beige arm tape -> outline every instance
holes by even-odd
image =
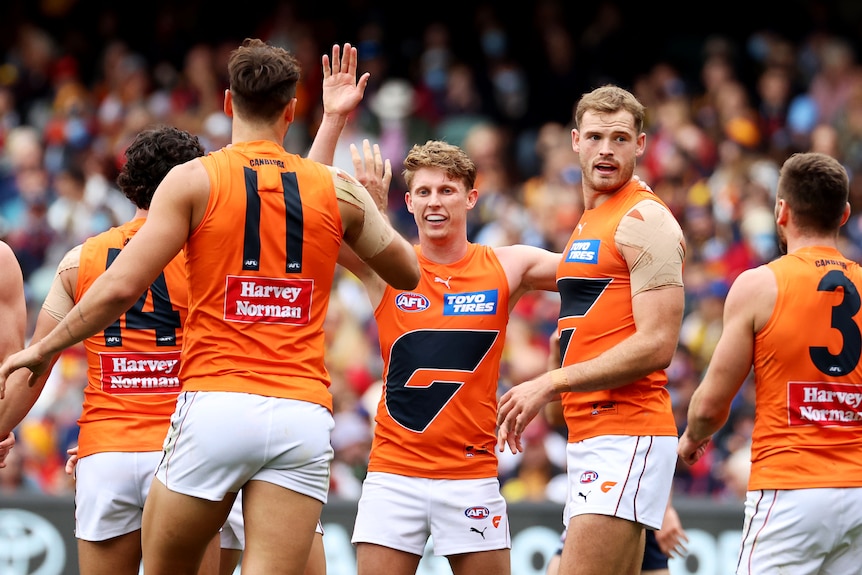
[[[390,244],[394,236],[394,230],[387,222],[376,206],[369,192],[360,183],[347,173],[337,168],[330,168],[333,173],[333,178],[337,199],[364,211],[364,221],[362,230],[353,248],[357,255],[364,260],[368,260],[378,254]]]
[[[59,264],[51,286],[44,302],[42,308],[46,313],[59,322],[64,318],[73,307],[75,302],[72,295],[67,292],[61,278],[61,273],[70,269],[79,268],[81,248],[80,245],[67,252]]]
[[[655,201],[644,200],[633,207],[622,219],[616,231],[615,240],[618,246],[626,246],[637,250],[639,254],[634,264],[630,264],[631,288],[632,296],[644,291],[666,287],[683,285],[684,237],[679,224],[668,210]]]

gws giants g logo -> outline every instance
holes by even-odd
[[[409,292],[400,293],[396,296],[395,301],[396,307],[402,311],[407,312],[420,312],[426,310],[430,305],[428,298],[423,295]]]
[[[490,511],[487,507],[481,506],[475,506],[465,510],[465,516],[472,519],[484,519],[490,517]]]

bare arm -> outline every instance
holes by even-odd
[[[533,246],[525,245],[500,246],[494,249],[495,254],[503,267],[509,282],[509,310],[511,311],[522,295],[528,291],[534,290],[557,291],[556,276],[557,268],[561,260],[562,254],[553,252]]]
[[[704,453],[711,436],[725,424],[729,415],[731,403],[750,372],[752,366],[755,335],[772,312],[776,298],[777,288],[774,276],[768,268],[762,266],[745,272],[738,276],[729,290],[725,303],[722,332],[703,380],[694,392],[689,405],[687,427],[680,439],[678,453],[682,460],[690,465],[696,462]]]
[[[26,307],[22,272],[14,252],[6,243],[0,241],[0,269],[4,270],[0,281],[0,327],[0,358],[4,359],[24,346],[26,326]]]
[[[370,75],[367,71],[357,79],[358,50],[345,42],[343,50],[337,44],[333,45],[331,60],[327,54],[322,55],[323,77],[323,113],[320,125],[308,153],[308,158],[328,165],[332,164],[337,142],[350,115],[362,100]]]
[[[4,242],[0,241],[0,269],[4,270],[0,282],[0,333],[0,358],[4,359],[23,348],[26,334],[26,307],[23,282],[23,276],[20,266],[12,249]],[[16,441],[11,428],[5,432],[0,432],[0,468],[5,467],[5,457]],[[4,397],[4,383],[0,380],[0,398]]]
[[[18,370],[10,376],[4,385],[0,385],[0,425],[0,437],[11,432],[24,419],[40,396],[51,370],[60,354],[54,354],[50,359],[47,371],[37,376],[26,370]],[[67,253],[59,264],[52,284],[40,311],[32,338],[37,341],[51,332],[74,306],[74,294],[77,281],[80,256],[80,245]]]
[[[37,375],[27,370],[22,369],[14,372],[6,379],[4,397],[0,404],[0,437],[4,437],[21,423],[41,395],[52,368],[60,355],[59,351],[48,358],[46,369]],[[38,317],[33,337],[35,342],[46,336],[60,323],[45,311],[41,310]]]

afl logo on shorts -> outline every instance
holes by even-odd
[[[490,515],[490,511],[487,507],[481,506],[475,506],[465,510],[466,517],[473,519],[487,519]]]
[[[598,479],[598,473],[594,471],[585,471],[580,477],[580,483],[585,484],[592,483]]]
[[[421,294],[411,293],[401,293],[396,296],[395,301],[396,307],[402,311],[407,312],[420,312],[426,310],[430,305],[428,298]]]

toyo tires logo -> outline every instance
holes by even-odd
[[[51,523],[39,515],[20,509],[0,509],[0,575],[59,575],[64,571],[66,559],[65,545],[62,536]]]

